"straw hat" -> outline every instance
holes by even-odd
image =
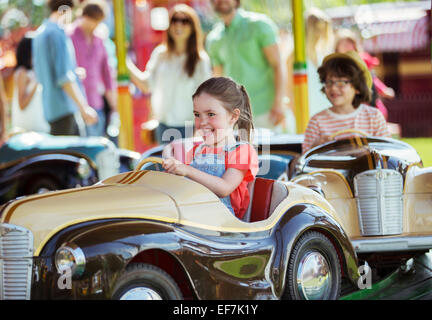
[[[336,58],[343,58],[352,60],[360,69],[363,73],[367,85],[371,90],[372,86],[372,76],[366,64],[356,51],[348,51],[350,52],[342,53],[334,53],[329,55],[325,57],[322,64],[324,64],[330,60]]]

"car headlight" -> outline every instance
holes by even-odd
[[[72,276],[79,276],[83,274],[85,267],[86,262],[84,253],[81,248],[80,248],[74,244],[68,244],[59,248],[56,253],[55,258],[55,264],[58,272],[62,273],[66,270],[70,271]]]

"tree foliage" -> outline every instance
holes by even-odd
[[[243,0],[241,3],[243,7],[247,10],[264,13],[270,17],[282,28],[289,28],[291,24],[292,19],[291,0]],[[336,7],[350,6],[384,2],[416,2],[416,0],[304,0],[304,5],[306,9],[312,7],[317,7],[321,9]]]

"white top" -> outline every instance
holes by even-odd
[[[381,112],[376,108],[375,108],[362,104],[354,111],[347,114],[338,114],[328,109],[326,109],[314,115],[309,122],[305,133],[303,145],[303,153],[310,149],[316,139],[324,136],[328,137],[341,130],[350,129],[356,129],[362,131],[371,136],[381,136],[388,137],[390,136],[385,119]],[[351,132],[338,137],[338,139],[343,138],[347,138],[353,135]]]
[[[31,100],[23,111],[19,106],[18,95],[18,91],[16,79],[14,79],[14,89],[12,101],[11,112],[11,117],[12,127],[21,129],[25,131],[32,131],[49,133],[50,127],[48,123],[44,117],[43,109],[42,94],[42,86],[38,84],[37,88]],[[31,70],[27,71],[29,77],[36,79],[34,72]],[[31,90],[31,87],[26,89]]]
[[[193,121],[193,110],[192,95],[200,84],[212,76],[210,60],[208,56],[205,52],[200,52],[201,58],[197,65],[193,76],[189,77],[184,69],[186,54],[178,55],[173,54],[168,56],[165,46],[158,46],[153,51],[146,67],[149,76],[148,80],[151,93],[151,102],[153,113],[156,119],[168,126],[175,127],[180,127],[185,126],[185,121]]]

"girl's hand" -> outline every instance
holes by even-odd
[[[170,158],[164,159],[162,165],[162,166],[165,170],[168,173],[175,174],[181,176],[186,176],[188,172],[188,166],[181,162],[171,157]]]

